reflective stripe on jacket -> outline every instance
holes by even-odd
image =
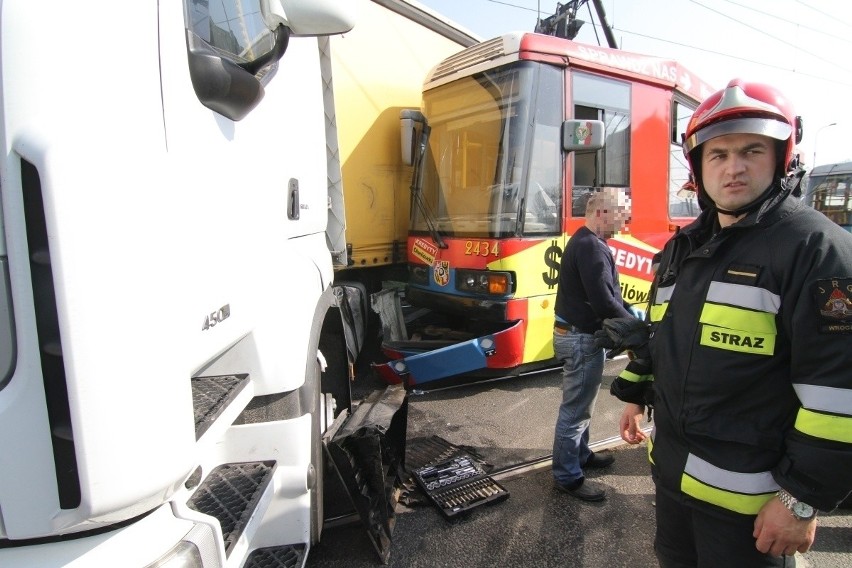
[[[662,251],[649,308],[655,403],[655,436],[651,456],[658,482],[670,492],[680,492],[699,502],[743,514],[755,514],[780,486],[807,503],[824,510],[833,509],[852,488],[852,337],[843,331],[852,329],[852,308],[846,321],[844,298],[852,299],[852,236],[797,200],[777,196],[774,202],[713,236],[715,211],[706,210],[697,221],[674,236]],[[626,380],[643,380],[647,378],[622,376]]]

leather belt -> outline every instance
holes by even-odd
[[[564,335],[569,332],[573,333],[594,334],[593,332],[586,331],[576,326],[558,321],[554,321],[554,333],[560,335]]]

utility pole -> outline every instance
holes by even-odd
[[[810,165],[812,170],[816,165],[817,147],[818,137],[820,133],[823,129],[837,125],[837,122],[833,122],[822,126],[816,130],[814,138],[813,163]]]

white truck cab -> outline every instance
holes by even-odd
[[[155,2],[1,0],[0,11],[0,196],[0,566],[80,567],[117,566],[146,567],[300,566],[323,521],[319,494],[321,415],[319,333],[334,304],[332,265],[324,233],[327,217],[326,114],[317,37],[346,32],[355,23],[344,2],[329,0],[174,0]]]

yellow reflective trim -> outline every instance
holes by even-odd
[[[736,330],[767,334],[777,334],[775,314],[764,312],[754,311],[735,307],[716,304],[706,303],[702,310],[699,322]]]
[[[633,383],[637,383],[649,380],[650,375],[642,375],[635,373],[629,371],[625,369],[620,373],[618,377],[625,380]]]
[[[658,322],[662,320],[670,303],[666,302],[662,304],[655,304],[651,305],[650,312],[650,321],[654,322]]]
[[[709,325],[703,325],[701,333],[700,344],[706,346],[730,351],[770,356],[774,354],[776,334],[768,334],[738,331]]]
[[[675,289],[675,285],[674,285],[657,288],[652,302],[650,306],[649,314],[651,322],[657,322],[662,320],[668,308],[670,298],[671,298]]]
[[[653,436],[649,436],[645,439],[647,439],[647,449],[649,462],[652,464],[656,464],[655,463],[652,456],[653,446]]]
[[[710,486],[685,473],[682,476],[681,488],[683,492],[697,499],[729,510],[748,515],[756,515],[768,500],[774,498],[775,492],[749,495],[732,492]]]
[[[801,432],[814,437],[829,440],[848,443],[852,443],[852,418],[848,417],[828,415],[811,411],[801,407],[798,413],[795,424],[795,428]]]

